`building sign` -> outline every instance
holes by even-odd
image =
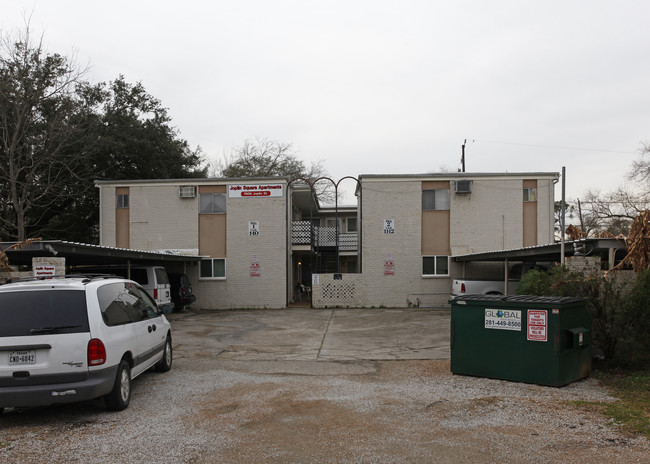
[[[33,268],[33,273],[34,277],[51,277],[56,275],[56,265],[35,265]]]
[[[489,329],[511,330],[516,331],[521,331],[521,311],[517,310],[495,309],[487,309],[486,307],[485,311],[484,328]]]
[[[253,258],[250,267],[250,277],[260,277],[261,275],[261,268],[260,264],[257,260],[257,255],[253,255]]]
[[[248,230],[249,236],[259,236],[260,234],[259,225],[259,221],[249,221],[249,225]]]
[[[283,197],[284,185],[282,184],[270,184],[264,183],[262,184],[234,184],[228,185],[228,194],[229,198],[239,198],[262,197]]]
[[[390,275],[394,275],[395,273],[395,269],[394,262],[392,259],[392,255],[388,254],[384,264],[384,274],[385,276]]]
[[[385,219],[384,222],[384,226],[383,228],[384,234],[394,234],[395,232],[395,220],[393,219]]]
[[[547,342],[547,327],[548,325],[547,310],[528,310],[528,324],[527,339],[530,341],[540,341]]]

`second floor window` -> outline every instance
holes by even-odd
[[[524,188],[523,191],[523,200],[524,202],[528,202],[537,201],[536,188]]]
[[[129,194],[120,194],[116,195],[116,208],[121,209],[129,208]]]
[[[450,208],[449,189],[434,189],[430,190],[422,190],[422,210],[449,210]]]
[[[200,214],[226,214],[226,195],[222,193],[200,193]]]

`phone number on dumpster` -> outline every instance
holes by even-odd
[[[494,309],[485,309],[484,329],[495,329],[508,330],[521,331],[521,311],[516,310]]]

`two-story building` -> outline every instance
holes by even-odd
[[[193,283],[199,308],[248,308],[285,307],[295,300],[311,300],[314,307],[401,307],[417,303],[428,306],[445,304],[449,295],[452,277],[469,272],[451,260],[454,255],[546,244],[553,242],[554,186],[558,179],[558,173],[439,173],[418,175],[362,175],[357,179],[356,206],[322,206],[311,188],[304,183],[280,177],[266,178],[97,181],[100,192],[100,239],[102,245],[144,250],[174,250],[203,257],[198,265],[170,270],[186,272]]]

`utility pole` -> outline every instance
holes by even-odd
[[[466,139],[465,139],[462,145],[462,154],[461,158],[462,172],[465,172],[465,149]]]

